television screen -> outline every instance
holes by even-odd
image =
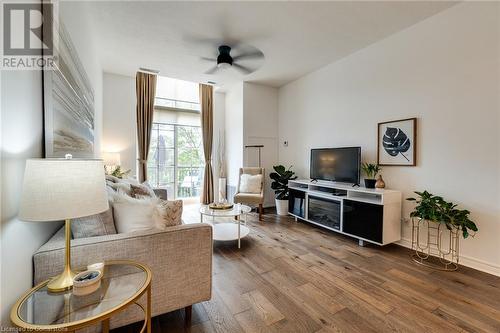
[[[344,148],[311,149],[310,176],[311,179],[332,181],[359,184],[360,178],[360,169],[361,147],[348,147]]]

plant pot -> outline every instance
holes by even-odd
[[[365,185],[366,188],[370,188],[371,189],[375,188],[376,180],[377,179],[364,179]]]
[[[285,216],[288,215],[288,207],[289,201],[287,200],[281,200],[275,199],[276,205],[277,214],[281,216]]]

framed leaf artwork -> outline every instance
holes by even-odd
[[[417,144],[416,140],[417,132],[417,118],[409,118],[400,120],[378,123],[378,139],[377,160],[379,165],[386,166],[416,166],[416,154]]]

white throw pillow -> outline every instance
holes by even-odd
[[[116,229],[118,233],[125,233],[150,230],[156,227],[155,221],[153,218],[153,214],[160,200],[156,198],[145,198],[137,199],[129,197],[127,194],[118,192],[113,199],[113,211]]]
[[[255,175],[246,174],[242,174],[240,177],[240,185],[239,192],[244,193],[251,193],[256,194],[261,192],[261,188],[262,176],[261,174]]]

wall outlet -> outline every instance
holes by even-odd
[[[283,143],[284,148],[285,147],[288,147],[288,142],[286,139]]]

